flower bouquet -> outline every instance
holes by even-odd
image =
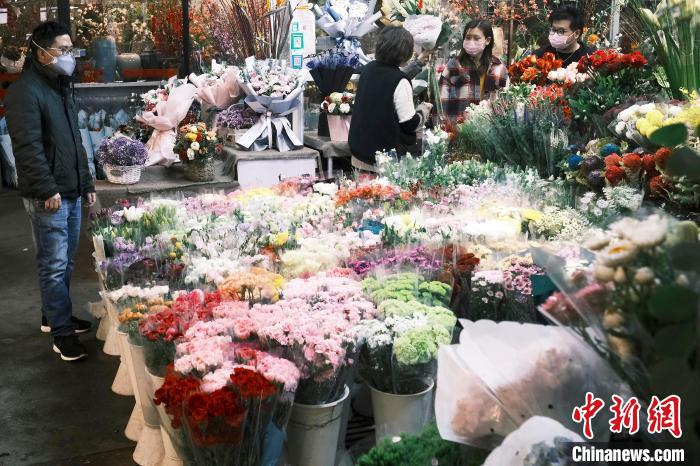
[[[106,175],[109,182],[117,184],[133,184],[138,182],[140,178],[142,169],[148,158],[148,152],[144,144],[138,141],[125,136],[118,135],[104,140],[96,151],[95,158],[99,164],[103,167]]]
[[[2,152],[0,154],[0,171],[2,174],[2,179],[0,182],[4,182],[7,186],[16,187],[18,182],[15,159],[13,154],[11,138],[8,131],[5,117],[3,116],[0,120],[0,144]]]
[[[452,332],[456,319],[449,309],[441,308],[440,313],[430,314],[430,309],[415,302],[386,301],[380,308],[380,312],[387,311],[383,320],[374,320],[362,322],[358,325],[358,343],[360,347],[358,363],[360,375],[374,388],[385,393],[404,395],[419,393],[432,385],[436,371],[436,357],[439,346],[449,344],[452,340]],[[436,319],[442,319],[438,324]],[[424,308],[429,312],[423,313]],[[405,309],[392,309],[402,307]]]
[[[452,32],[452,27],[447,18],[449,12],[442,9],[438,1],[432,0],[392,0],[381,7],[391,21],[402,22],[404,28],[410,32],[414,39],[415,45],[427,50],[431,50],[441,46],[448,41]]]
[[[224,70],[215,70],[220,71],[217,75],[211,74],[203,74],[198,76],[191,74],[188,79],[192,83],[197,87],[195,94],[195,99],[202,107],[202,113],[209,115],[203,119],[210,124],[212,119],[212,114],[230,106],[238,98],[240,91],[238,80],[238,70],[230,66]],[[215,60],[212,65],[213,70],[217,68]]]
[[[347,141],[351,120],[352,107],[354,104],[354,94],[347,92],[334,92],[325,98],[321,105],[321,110],[327,114],[328,118],[328,125],[331,141]]]
[[[149,151],[149,158],[147,165],[161,164],[166,166],[170,166],[177,161],[176,155],[173,151],[176,139],[176,129],[187,115],[192,104],[196,90],[195,85],[183,83],[175,78],[171,79],[162,91],[150,92],[142,96],[146,106],[144,111],[135,118],[139,122],[155,129],[147,143],[147,147]]]
[[[375,23],[383,15],[379,12],[374,13],[376,0],[331,0],[324,5],[322,9],[315,4],[314,9],[318,17],[316,24],[335,40],[339,49],[358,55],[360,64],[367,64],[370,60],[361,49],[360,40],[365,34],[377,30]],[[332,89],[338,91],[343,89]]]
[[[243,105],[235,104],[217,114],[214,125],[218,136],[225,145],[235,145],[236,140],[256,124],[259,119],[258,113]]]
[[[239,83],[242,89],[247,95],[244,102],[260,115],[260,120],[247,132],[239,139],[238,144],[248,150],[259,151],[276,147],[280,152],[284,152],[302,147],[302,141],[292,128],[287,117],[302,104],[301,100],[304,84],[300,71],[287,66],[287,63],[275,60],[256,60],[252,57],[246,59],[246,67],[240,72]]]
[[[347,85],[359,64],[359,55],[355,52],[350,52],[341,48],[342,49],[333,49],[313,57],[309,58],[306,65],[319,90],[322,95],[330,95],[337,92],[344,92]],[[319,119],[318,136],[329,136],[327,118],[325,114],[320,114]]]
[[[175,145],[173,150],[184,164],[185,169],[184,172],[187,179],[194,181],[209,181],[214,179],[214,159],[221,151],[221,147],[214,131],[208,131],[205,123],[196,123],[198,124],[186,125],[180,128]]]
[[[555,54],[547,52],[541,58],[537,58],[535,55],[531,55],[519,61],[512,64],[508,69],[512,82],[516,83],[521,82],[543,85],[547,84],[547,80],[550,72],[558,70],[562,67],[563,61],[556,58]]]

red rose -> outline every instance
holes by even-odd
[[[607,167],[618,166],[622,163],[622,159],[618,154],[614,153],[605,157],[605,166]]]
[[[618,166],[611,166],[606,168],[605,176],[609,183],[613,186],[615,186],[625,179],[625,172],[623,168]]]
[[[628,153],[630,154],[625,154],[622,158],[623,163],[625,167],[633,170],[637,170],[641,167],[642,161],[639,155],[632,153]]]

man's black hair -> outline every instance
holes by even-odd
[[[33,57],[37,57],[39,47],[46,49],[46,48],[51,47],[54,42],[56,37],[64,35],[70,35],[69,29],[63,24],[53,21],[45,21],[47,22],[40,23],[33,31],[28,44],[32,53]]]
[[[570,22],[570,29],[573,31],[580,31],[582,34],[585,23],[585,20],[581,11],[573,5],[563,5],[552,12],[549,17],[549,22],[551,25],[554,21],[569,20]]]

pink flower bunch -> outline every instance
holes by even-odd
[[[187,213],[195,216],[206,215],[224,216],[229,215],[240,208],[240,204],[234,200],[224,195],[210,194],[205,194],[199,196],[187,197],[181,201]]]
[[[255,369],[269,381],[283,385],[285,391],[292,392],[296,390],[301,375],[299,370],[294,363],[286,359],[279,358],[263,352],[257,352],[256,363]]]
[[[506,290],[511,291],[516,291],[526,296],[532,295],[532,286],[531,275],[539,275],[544,273],[542,269],[523,258],[511,258],[508,262],[503,271],[503,285]]]
[[[186,375],[195,370],[198,374],[205,374],[223,366],[226,361],[233,361],[235,354],[235,345],[230,336],[219,335],[217,336],[207,336],[200,338],[185,341],[177,345],[174,366],[175,370],[181,374]]]

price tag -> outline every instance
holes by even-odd
[[[8,24],[8,9],[6,8],[0,8],[0,24]]]
[[[40,10],[40,21],[44,22],[45,21],[47,20],[47,8],[45,7],[41,7]]]

